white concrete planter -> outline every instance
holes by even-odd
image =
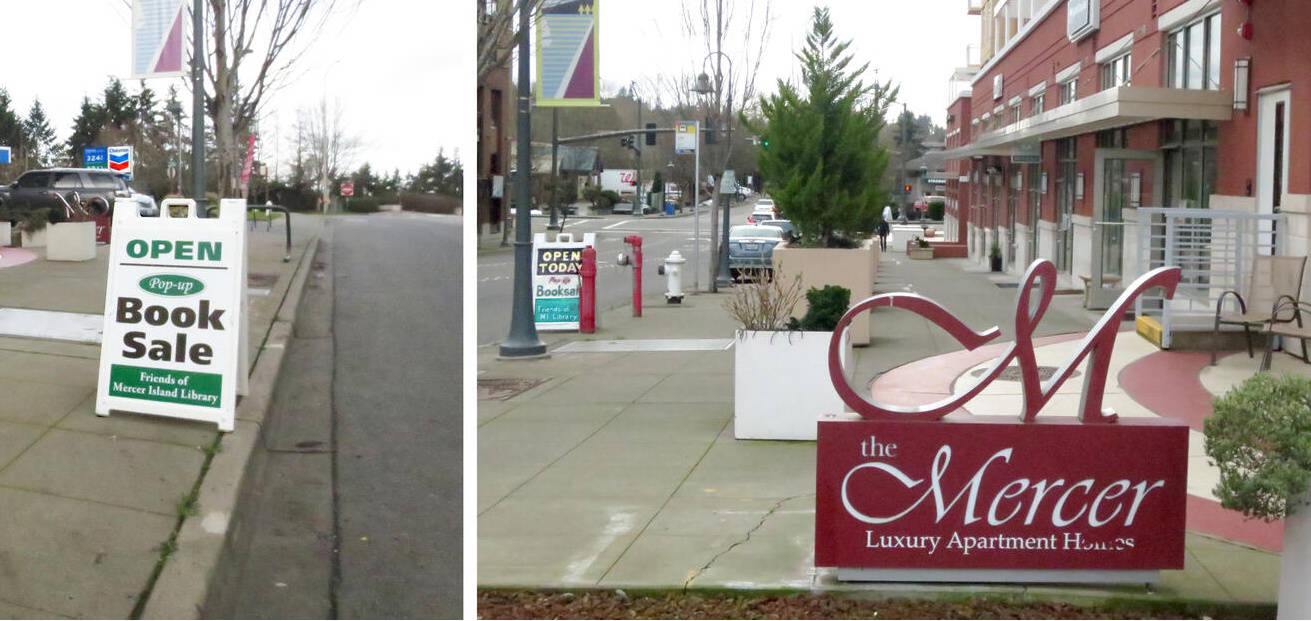
[[[46,227],[47,260],[54,261],[83,261],[92,260],[96,258],[95,222],[64,222],[56,224],[51,224]]]
[[[10,246],[12,242],[12,224],[8,221],[0,221],[0,246]]]
[[[48,227],[35,231],[22,230],[20,233],[21,237],[21,247],[28,248],[45,247]]]
[[[1281,619],[1311,619],[1311,590],[1306,587],[1311,584],[1311,491],[1307,491],[1298,501],[1291,504],[1297,505],[1284,520],[1284,531],[1282,545],[1278,606],[1277,617]]]
[[[822,415],[848,411],[830,381],[827,361],[828,349],[832,332],[747,331],[738,329],[734,346],[734,430],[736,439],[816,440],[818,418]],[[850,369],[852,338],[849,330],[844,334],[842,356],[845,368]]]

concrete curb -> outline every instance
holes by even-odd
[[[317,236],[306,247],[295,271],[283,302],[271,326],[251,374],[249,394],[238,404],[236,430],[222,438],[221,451],[214,456],[199,489],[198,504],[201,514],[184,520],[176,538],[177,551],[165,562],[143,611],[142,619],[196,619],[200,617],[225,541],[250,457],[262,434],[263,424],[282,365],[287,345],[292,338],[294,320],[319,243]]]

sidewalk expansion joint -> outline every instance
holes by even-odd
[[[701,567],[688,577],[683,586],[683,591],[690,589],[691,583],[721,558],[736,548],[749,542],[753,534],[763,527],[766,521],[785,504],[796,499],[816,496],[812,493],[795,495],[783,498],[777,502],[763,515],[756,525],[749,529],[743,538],[730,544],[727,548],[717,553]]]

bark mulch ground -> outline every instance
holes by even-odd
[[[628,594],[621,590],[592,591],[586,590],[564,592],[489,590],[478,592],[478,615],[480,619],[1179,619],[1254,619],[1274,618],[1274,606],[1117,601],[1091,606],[1080,606],[1061,602],[985,597],[949,599],[865,599],[829,594],[764,595],[715,592]]]

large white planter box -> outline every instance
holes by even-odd
[[[54,261],[83,261],[92,260],[96,258],[95,222],[65,222],[56,224],[51,224],[46,227],[47,260]]]
[[[1311,619],[1311,593],[1306,586],[1311,583],[1311,490],[1300,497],[1289,503],[1295,508],[1285,519],[1282,546],[1277,618],[1282,619]]]
[[[839,285],[851,291],[850,304],[854,305],[872,295],[877,276],[880,251],[876,240],[866,240],[860,249],[845,249],[776,247],[773,256],[775,277],[787,280],[794,278],[801,278],[803,293],[810,288],[822,288],[826,285]],[[870,312],[864,311],[850,323],[850,335],[853,343],[858,346],[869,345],[871,338]],[[793,310],[794,317],[802,317],[807,310],[808,304],[804,296]]]
[[[8,221],[0,220],[0,246],[10,246],[12,242],[12,224]]]
[[[817,422],[821,415],[846,412],[846,408],[830,380],[827,357],[832,332],[747,331],[738,329],[734,346],[734,431],[736,439],[816,440]],[[849,329],[843,336],[842,358],[845,368],[851,369],[851,338]]]
[[[33,232],[31,231],[23,230],[20,232],[21,238],[21,247],[28,248],[44,247],[46,243],[48,224],[47,227]]]

